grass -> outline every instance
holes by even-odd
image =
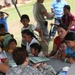
[[[18,43],[18,46],[20,46],[21,40],[21,30],[22,24],[20,23],[20,19],[14,7],[10,7],[12,8],[4,9],[2,10],[10,14],[10,18],[9,16],[8,20],[9,32],[13,34]],[[19,12],[20,10],[21,15],[24,14],[28,14],[30,18],[30,23],[31,23],[35,25],[36,25],[36,23],[33,17],[33,5],[36,1],[37,0],[33,0],[33,1],[27,4],[26,4],[19,6],[18,7]],[[66,0],[71,7],[71,11],[74,15],[75,14],[74,10],[75,12],[75,5],[74,7],[75,3],[75,0]],[[53,0],[45,0],[44,3],[44,5],[48,11],[48,12],[52,11],[50,9],[50,6]],[[51,51],[52,50],[53,42],[51,39],[49,46],[49,51]],[[49,22],[49,24],[54,21],[52,20],[47,22]],[[48,26],[49,31],[50,30],[50,26]],[[72,1],[73,1],[73,2],[72,3]]]

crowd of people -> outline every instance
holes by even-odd
[[[5,12],[0,11],[0,54],[2,50],[4,50],[12,54],[13,59],[17,65],[16,67],[10,67],[8,63],[9,62],[8,58],[5,58],[1,59],[0,57],[0,72],[6,73],[6,75],[21,75],[19,74],[26,75],[41,75],[45,75],[37,69],[37,64],[35,64],[32,66],[30,66],[28,65],[29,61],[29,55],[32,56],[42,56],[51,57],[55,59],[59,59],[65,62],[72,64],[75,62],[75,32],[75,18],[70,12],[71,8],[69,4],[63,0],[54,0],[54,1],[51,5],[51,10],[52,14],[49,14],[43,4],[44,0],[37,0],[33,7],[33,14],[34,18],[37,23],[37,26],[34,25],[29,23],[30,21],[30,19],[28,15],[26,14],[21,15],[20,23],[21,22],[23,26],[21,29],[21,36],[22,38],[21,43],[21,47],[17,47],[17,43],[18,43],[14,37],[14,35],[10,33],[9,32],[7,23],[7,19],[9,16],[9,14]],[[52,51],[48,54],[48,49],[44,50],[42,50],[43,46],[43,44],[46,44],[48,47],[49,41],[50,43],[49,33],[47,27],[48,29],[48,23],[45,18],[46,17],[50,19],[51,17],[55,16],[55,20],[54,23],[51,23],[51,26],[53,26],[53,30],[51,32],[52,35],[50,37],[53,38],[55,36],[56,30],[58,34],[57,35],[54,39],[53,42],[53,47]],[[37,35],[34,31],[37,31],[39,35],[38,35],[41,39],[42,43],[43,42],[41,45],[40,40],[34,35]],[[46,51],[46,55],[45,53]]]

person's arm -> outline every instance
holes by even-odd
[[[48,17],[46,18],[51,18],[54,14],[54,13],[51,15],[46,11],[43,12],[44,16]]]
[[[10,68],[8,65],[1,63],[0,66],[0,72],[6,73]]]
[[[69,62],[71,64],[75,62],[75,59],[74,58],[69,56],[69,55],[65,53],[66,51],[62,53],[61,59],[65,62]]]
[[[39,34],[43,42],[46,43],[46,41],[43,36],[43,33],[40,29],[36,28],[35,31],[37,31]]]
[[[5,12],[3,13],[6,14],[6,18],[10,17],[9,16],[9,14]]]
[[[68,29],[69,32],[71,28],[75,23],[75,21],[70,21]]]
[[[61,59],[66,62],[68,58],[67,59],[67,55],[64,51],[61,56]]]
[[[53,49],[50,54],[50,56],[54,56],[56,54],[57,50],[57,45],[55,44],[53,44]]]
[[[73,64],[75,61],[75,59],[73,57],[69,57],[67,60],[67,62],[70,62],[68,63]]]

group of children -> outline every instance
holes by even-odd
[[[21,16],[21,20],[20,20],[23,25],[22,29],[21,30],[22,38],[21,47],[26,49],[29,55],[36,56],[46,56],[42,50],[42,46],[36,37],[35,38],[34,31],[37,31],[39,34],[43,43],[46,43],[45,38],[44,40],[42,31],[35,26],[31,24],[29,24],[30,20],[28,15],[25,14]],[[64,39],[64,41],[63,39],[60,43],[60,45],[55,55],[50,57],[54,58],[59,58],[63,60],[65,62],[74,63],[75,61],[75,33],[73,32],[68,32]],[[2,23],[2,19],[4,19],[0,17],[0,18],[1,22],[0,20],[0,41],[2,49],[6,50],[8,52],[13,53],[13,50],[15,53],[14,49],[15,50],[17,46],[17,42],[15,38],[14,40],[14,38],[9,32],[8,34],[8,30],[9,29],[5,28],[6,23],[5,25],[6,21]],[[10,35],[10,39],[9,37],[7,41],[6,40],[7,44],[6,42],[7,45],[5,47],[4,43],[6,38],[6,36]],[[4,15],[4,13],[2,14],[2,12],[0,12],[0,15],[1,17],[1,14]],[[6,20],[7,16],[6,18],[3,20]],[[15,58],[13,55],[14,59],[15,59]],[[4,61],[7,62],[7,61],[8,60]],[[27,55],[26,57],[28,57]],[[17,62],[16,60],[15,62]]]

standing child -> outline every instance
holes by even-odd
[[[45,40],[44,40],[42,31],[40,29],[36,28],[37,27],[31,24],[29,24],[30,20],[28,15],[25,14],[21,16],[21,22],[23,25],[22,30],[21,28],[21,32],[24,30],[28,29],[29,30],[32,32],[37,31],[39,34],[43,42],[45,42]],[[22,46],[26,46],[26,45],[24,41],[22,41]]]
[[[7,33],[8,31],[7,19],[9,16],[9,14],[5,12],[0,12],[0,24],[4,24],[6,31]],[[6,15],[7,16],[4,15],[5,13]]]
[[[42,48],[43,47],[39,44],[37,43],[33,43],[30,45],[31,53],[32,55],[37,56],[42,56],[43,55],[41,50]]]
[[[75,62],[75,33],[71,32],[68,32],[66,36],[65,37],[66,43],[67,41],[67,47],[68,45],[67,50],[66,48],[64,55],[63,53],[62,59],[66,62],[72,63],[71,64]]]
[[[53,57],[54,58],[61,58],[67,47],[67,42],[64,40],[60,42],[60,46],[58,51],[57,52]]]

